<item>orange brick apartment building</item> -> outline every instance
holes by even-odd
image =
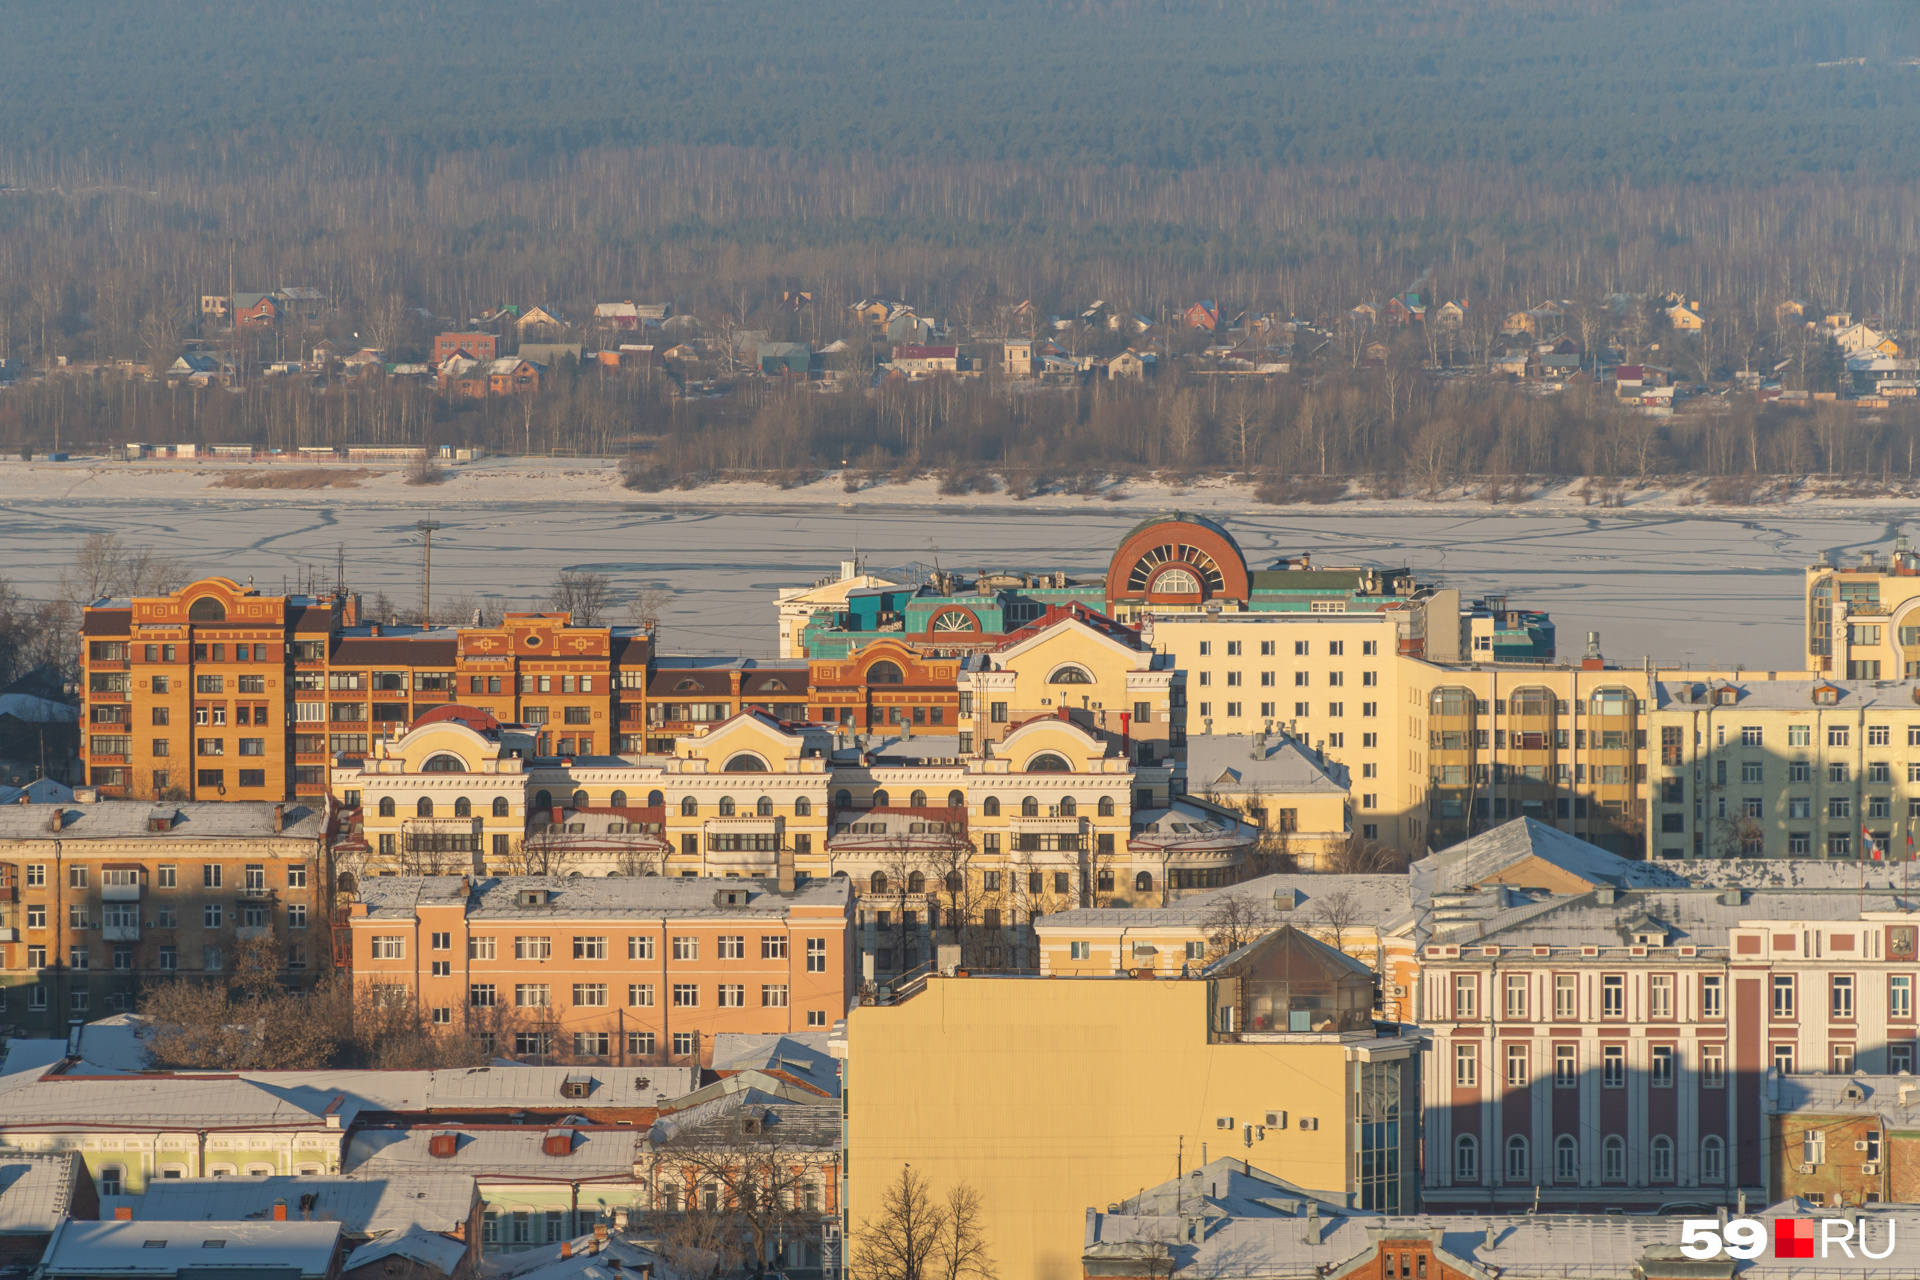
[[[373,878],[363,881],[349,915],[353,980],[373,1001],[417,1003],[431,1021],[493,1037],[494,1052],[555,1060],[626,1064],[710,1062],[712,1036],[719,1032],[778,1033],[825,1030],[844,1015],[856,982],[852,930],[854,893],[844,875],[783,889],[753,881],[654,877],[504,877],[485,880],[434,876]]]

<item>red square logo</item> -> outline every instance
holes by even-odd
[[[1775,1218],[1774,1223],[1774,1255],[1776,1259],[1814,1258],[1814,1220]]]

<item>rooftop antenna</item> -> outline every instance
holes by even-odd
[[[416,523],[416,528],[424,534],[423,607],[422,621],[423,627],[431,625],[431,542],[433,533],[441,528],[441,523],[431,516]]]

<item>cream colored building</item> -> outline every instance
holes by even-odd
[[[1873,551],[1863,552],[1855,566],[1835,566],[1824,553],[1821,562],[1805,569],[1807,670],[1835,678],[1873,680],[1920,679],[1920,559],[1902,535],[1884,561]]]
[[[1113,1203],[1172,1174],[1229,1154],[1341,1205],[1413,1205],[1416,1037],[1378,1034],[1366,1013],[1373,980],[1363,967],[1293,931],[1283,930],[1203,979],[933,977],[893,1005],[852,1009],[834,1052],[845,1057],[849,1244],[856,1258],[862,1222],[875,1216],[886,1190],[909,1164],[937,1199],[963,1183],[978,1192],[995,1274],[1013,1280],[1077,1276],[1087,1206]],[[1324,1004],[1301,1018],[1312,1026],[1289,1032],[1292,1007],[1272,997],[1265,966],[1278,958],[1325,981]],[[1392,1135],[1391,1149],[1357,1149]]]
[[[1260,827],[1263,855],[1278,861],[1291,860],[1299,869],[1312,870],[1347,843],[1351,833],[1350,772],[1303,743],[1265,731],[1248,735],[1201,735],[1187,741],[1186,783],[1188,797],[1223,809]]]
[[[1920,815],[1920,710],[1912,683],[1807,679],[1663,680],[1656,685],[1657,702],[1649,716],[1652,770],[1646,811],[1654,858],[1797,857],[1870,860],[1875,847],[1886,860],[1910,858],[1909,838]]]

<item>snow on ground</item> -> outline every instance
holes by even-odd
[[[420,598],[420,546],[414,523],[430,510],[443,525],[432,546],[435,600],[476,597],[532,608],[562,567],[608,572],[623,593],[647,583],[671,587],[676,597],[663,619],[667,652],[772,654],[775,589],[815,581],[856,550],[876,571],[937,562],[960,571],[1002,567],[1103,571],[1121,532],[1147,514],[1178,508],[1210,515],[1230,527],[1257,569],[1282,554],[1313,551],[1317,563],[1409,564],[1425,579],[1554,613],[1562,659],[1578,658],[1592,629],[1610,659],[1791,669],[1799,666],[1802,570],[1823,550],[1883,549],[1920,508],[1914,500],[1832,497],[1737,509],[1685,504],[1678,489],[1628,492],[1622,507],[1586,506],[1571,483],[1521,506],[1408,498],[1283,507],[1253,502],[1248,487],[1213,481],[1182,487],[1126,483],[1119,498],[1053,495],[1017,502],[1001,494],[943,497],[933,479],[880,483],[847,495],[836,475],[794,491],[743,482],[641,495],[624,489],[611,462],[495,459],[457,469],[438,487],[407,488],[397,470],[378,471],[351,489],[283,490],[214,488],[230,470],[284,470],[238,464],[0,463],[0,538],[10,553],[3,574],[31,595],[49,590],[72,551],[90,533],[104,530],[276,592],[311,568],[330,576],[337,543],[345,545],[350,585],[412,606]]]

